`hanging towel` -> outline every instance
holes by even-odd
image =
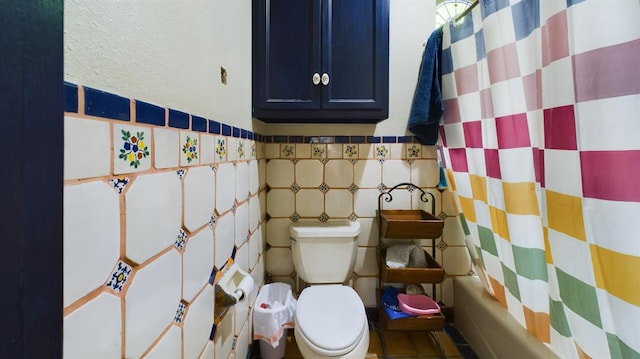
[[[440,119],[444,111],[441,93],[441,65],[443,28],[439,26],[430,36],[425,47],[424,51],[417,84],[409,117],[408,128],[416,137],[421,144],[426,145],[434,145],[437,143],[439,126]]]

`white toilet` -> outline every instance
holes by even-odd
[[[298,298],[296,310],[294,335],[299,349],[304,358],[365,358],[369,344],[369,332],[368,323],[363,302],[353,288],[344,285],[353,271],[357,250],[357,239],[361,225],[357,222],[341,221],[321,223],[295,223],[290,226],[291,246],[294,266],[299,277],[311,285],[303,290]]]

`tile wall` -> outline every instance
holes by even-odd
[[[358,241],[358,255],[352,283],[368,307],[374,307],[377,283],[375,211],[380,190],[402,182],[411,182],[436,196],[436,214],[445,220],[444,236],[436,241],[436,257],[447,271],[447,278],[438,288],[437,299],[453,305],[452,276],[470,274],[471,268],[462,233],[446,189],[438,189],[439,178],[435,147],[414,144],[412,137],[331,136],[327,137],[266,136],[195,115],[65,82],[64,291],[64,354],[66,358],[167,358],[244,358],[252,339],[251,306],[264,279],[291,283],[299,291],[305,284],[297,281],[292,264],[287,227],[292,221],[326,221],[345,219],[360,221],[363,229]],[[223,270],[230,259],[251,274],[258,286],[248,298],[218,319],[214,318],[213,284],[216,273]],[[398,195],[386,208],[423,208],[413,193]],[[431,240],[420,241],[425,248],[431,248]]]

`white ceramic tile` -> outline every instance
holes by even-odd
[[[215,265],[219,270],[230,257],[232,253],[235,244],[234,239],[234,214],[230,212],[217,219],[218,220],[215,227],[214,243],[215,251]]]
[[[119,174],[146,171],[151,167],[151,128],[127,125],[114,124],[113,129],[114,173]]]
[[[386,160],[382,166],[382,181],[386,186],[390,188],[398,184],[406,182],[410,182],[410,173],[411,167],[408,162],[401,160]]]
[[[207,285],[206,289],[189,305],[183,321],[184,339],[184,358],[197,358],[208,343],[211,330],[213,323],[214,298],[212,286]]]
[[[266,225],[267,229],[266,239],[271,246],[290,246],[290,241],[289,228],[291,221],[287,218],[282,219],[278,218],[273,218],[268,221]]]
[[[104,284],[118,260],[120,253],[120,230],[119,201],[118,194],[106,183],[99,181],[64,187],[63,231],[64,239],[63,246],[64,306],[67,306],[96,288]]]
[[[471,263],[467,249],[463,246],[459,247],[448,246],[443,252],[442,250],[443,255],[441,264],[445,270],[446,273],[450,275],[466,275],[471,269]]]
[[[358,221],[361,227],[361,231],[358,240],[358,246],[378,246],[378,231],[377,220],[374,218],[359,218]]]
[[[249,168],[249,175],[248,173],[249,181],[249,191],[252,195],[258,193],[258,192],[260,185],[259,180],[260,182],[259,171],[259,161],[255,160],[251,160],[248,164]]]
[[[247,358],[249,350],[249,343],[250,345],[249,336],[250,331],[251,333],[250,325],[250,321],[246,319],[246,324],[242,326],[242,329],[238,335],[237,339],[236,344],[235,354],[236,358]]]
[[[181,299],[182,266],[181,255],[177,250],[171,250],[136,272],[126,294],[125,311],[125,357],[140,357],[159,336],[172,322]]]
[[[428,201],[426,203],[422,201],[422,193],[417,190],[412,193],[412,209],[420,209],[430,213],[432,212],[432,203],[435,203],[435,210],[434,215],[438,216],[442,210],[441,205],[441,200],[442,196],[437,189],[423,189],[427,194],[423,197],[426,197]],[[433,195],[433,200],[430,194],[429,193]]]
[[[235,191],[236,175],[235,166],[231,163],[223,163],[218,166],[216,174],[216,208],[219,213],[223,213],[231,209],[234,203],[236,190]]]
[[[334,158],[343,158],[343,154],[342,149],[343,151],[343,145],[341,144],[327,144],[327,158],[333,159]]]
[[[295,181],[299,186],[304,187],[317,187],[324,182],[323,178],[324,166],[320,161],[314,159],[312,160],[300,160],[295,166]]]
[[[445,224],[443,230],[443,238],[448,245],[458,245],[462,246],[466,245],[465,240],[465,236],[462,227],[461,227],[459,219],[455,217],[448,217],[444,220]]]
[[[256,288],[261,285],[263,284],[265,276],[264,256],[260,256],[257,263],[254,267],[250,273],[253,279],[256,286]],[[252,300],[254,303],[256,295],[252,294]],[[257,295],[257,290],[256,293]]]
[[[206,166],[195,167],[188,170],[184,179],[184,225],[189,231],[193,231],[208,223],[214,211],[215,197],[215,174],[211,167]]]
[[[380,193],[377,189],[359,189],[354,195],[354,212],[360,217],[376,217],[376,211],[378,208],[378,197]]]
[[[234,263],[241,269],[245,271],[249,271],[249,243],[245,242],[243,245],[238,247]]]
[[[244,243],[247,239],[249,234],[249,205],[245,202],[237,207],[235,215],[235,243],[238,247]]]
[[[253,270],[258,261],[259,257],[262,253],[263,244],[262,231],[257,229],[252,235],[249,241],[249,268]]]
[[[436,159],[437,157],[437,152],[438,150],[436,146],[422,146],[422,158],[429,159]]]
[[[111,149],[111,138],[109,124],[106,122],[83,119],[65,116],[64,123],[64,179],[78,179],[109,175],[110,173]]]
[[[121,354],[121,302],[119,298],[104,292],[65,317],[63,323],[63,354],[65,358],[119,358]]]
[[[357,157],[361,159],[370,159],[374,158],[374,144],[362,144],[358,145],[358,152]]]
[[[291,190],[287,189],[273,189],[267,193],[267,198],[266,202],[267,208],[267,213],[272,217],[289,217],[294,211],[294,200],[295,202],[294,194]]]
[[[267,161],[263,159],[260,159],[258,165],[258,187],[263,189],[266,185],[266,165]]]
[[[356,185],[360,188],[377,188],[382,181],[382,170],[380,162],[376,160],[359,160],[354,166],[354,180]]]
[[[200,164],[210,164],[215,162],[216,138],[215,136],[207,134],[201,134],[200,137],[201,144],[200,148],[201,152],[201,159]]]
[[[439,167],[436,160],[416,160],[411,166],[411,182],[421,187],[436,187],[439,182]]]
[[[200,163],[200,145],[199,134],[195,132],[185,131],[180,131],[180,166],[191,166],[196,165]]]
[[[389,202],[383,201],[382,209],[407,209],[412,208],[412,196],[419,196],[415,193],[419,191],[414,191],[413,194],[407,190],[403,190],[397,189],[392,194],[393,196],[392,201]]]
[[[234,341],[234,330],[233,328],[234,324],[232,312],[228,312],[222,319],[217,327],[216,332],[214,336],[214,358],[229,358],[229,354],[232,349]]]
[[[234,327],[234,331],[236,335],[240,335],[242,327],[246,327],[246,323],[249,318],[249,300],[245,299],[235,304],[234,308],[235,310],[235,314],[234,318],[235,320]],[[236,351],[238,347],[236,344]],[[242,355],[241,358],[245,358]]]
[[[266,146],[265,151],[265,155],[267,159],[275,159],[280,158],[280,144],[267,143]]]
[[[204,350],[199,358],[200,359],[214,359],[214,346],[213,341],[209,340]]]
[[[236,165],[236,198],[239,203],[246,200],[249,194],[249,182],[250,184],[249,175],[249,166],[247,162],[238,162]]]
[[[287,276],[293,272],[294,268],[292,260],[291,252],[289,248],[271,248],[265,252],[266,254],[265,265],[266,263],[266,271],[274,275],[282,275]]]
[[[332,218],[347,218],[353,211],[353,197],[352,193],[345,189],[330,189],[325,195],[325,212]]]
[[[354,181],[354,165],[350,161],[346,160],[330,160],[325,166],[325,183],[331,188],[339,187],[342,188],[348,188]]]
[[[176,326],[172,326],[162,337],[149,353],[142,358],[147,359],[155,359],[176,358],[180,358],[182,355],[182,332],[180,328]]]
[[[406,153],[404,150],[405,146],[401,143],[398,143],[394,144],[390,144],[389,149],[390,153],[389,158],[394,159],[402,159],[406,158]]]
[[[262,215],[260,207],[259,195],[258,197],[257,195],[250,198],[249,207],[249,231],[254,232],[259,224]]]
[[[377,247],[359,247],[357,250],[356,262],[354,268],[354,272],[361,276],[375,276],[378,274],[377,257]]]
[[[226,137],[222,136],[216,136],[215,139],[215,159],[214,157],[215,162],[225,162],[227,159],[227,142]]]
[[[296,158],[300,159],[304,158],[305,159],[311,158],[311,145],[309,144],[295,144],[295,150]]]
[[[287,188],[293,184],[294,180],[294,164],[289,160],[284,159],[282,160],[270,160],[266,165],[266,180],[269,186],[273,187],[283,187]]]
[[[193,298],[208,282],[214,263],[214,259],[213,255],[214,251],[213,233],[210,228],[206,228],[189,238],[183,256],[183,291],[182,298],[190,303]]]
[[[354,284],[354,288],[361,298],[363,302],[366,307],[375,307],[377,302],[376,295],[376,289],[378,286],[378,281],[377,277],[361,277],[356,280]]]
[[[262,221],[264,220],[267,213],[267,206],[266,202],[267,196],[267,192],[265,191],[263,191],[259,193],[260,211],[261,215],[260,220]]]
[[[316,189],[302,189],[297,192],[295,202],[296,200],[296,211],[300,216],[307,217],[313,217],[320,216],[324,210],[323,206],[324,200],[324,194],[320,190]]]
[[[227,145],[227,161],[236,161],[238,158],[237,148],[238,144],[237,138],[230,137],[226,137]]]
[[[153,154],[155,162],[154,161],[155,168],[161,169],[164,168],[173,168],[179,166],[180,142],[179,131],[160,128],[153,128],[154,136],[154,150]]]
[[[140,176],[134,180],[126,194],[125,200],[126,204],[126,256],[135,262],[141,263],[174,243],[181,227],[182,198],[180,180],[174,171]]]
[[[453,193],[451,192],[448,189],[442,192],[442,209],[447,215],[452,216],[456,216],[459,214],[458,213],[453,196]]]

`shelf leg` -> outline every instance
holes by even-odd
[[[429,335],[432,337],[436,344],[438,348],[438,350],[440,354],[441,359],[446,359],[444,348],[442,345],[440,338],[437,333],[437,331],[428,331]]]

